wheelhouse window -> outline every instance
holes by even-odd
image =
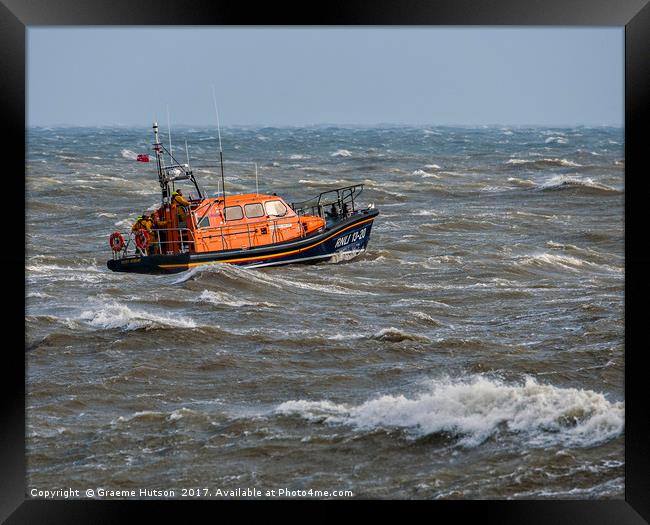
[[[239,220],[243,218],[243,214],[241,206],[231,206],[225,208],[225,221]]]
[[[252,204],[246,204],[244,208],[245,212],[247,218],[256,218],[261,217],[265,215],[263,207],[261,203],[256,203]]]
[[[209,222],[209,218],[207,214],[203,215],[202,216],[197,213],[196,215],[195,213],[195,219],[197,227],[198,228],[205,228],[210,226]]]
[[[284,203],[278,200],[270,201],[265,203],[265,207],[267,215],[272,216],[280,217],[286,215],[287,211],[287,208]]]

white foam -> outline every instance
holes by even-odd
[[[394,342],[410,341],[425,342],[430,342],[427,337],[406,332],[394,327],[390,327],[379,330],[377,333],[372,334],[371,338],[381,341]]]
[[[342,340],[344,341],[349,340],[360,339],[364,338],[364,336],[360,334],[349,334],[337,333],[333,335],[327,335],[326,338],[330,340],[335,340],[339,341]]]
[[[199,416],[202,414],[187,408],[183,407],[168,413],[159,411],[145,410],[136,412],[129,416],[120,416],[112,421],[110,422],[114,425],[121,423],[128,423],[139,420],[159,421],[164,419],[171,422],[179,420],[186,416]]]
[[[95,328],[131,330],[146,329],[165,327],[196,328],[196,324],[193,320],[180,316],[171,317],[146,311],[136,311],[123,304],[113,301],[112,302],[100,303],[88,310],[82,312],[79,318]]]
[[[512,165],[523,165],[527,164],[538,165],[545,166],[543,165],[548,165],[564,167],[582,167],[582,165],[576,162],[567,159],[559,158],[528,159],[511,158],[505,163]]]
[[[301,184],[316,185],[321,185],[342,184],[346,184],[349,182],[344,180],[338,179],[334,180],[314,179],[301,179],[298,182]]]
[[[253,306],[260,306],[273,307],[277,305],[268,302],[250,301],[243,299],[238,299],[227,293],[204,290],[199,297],[200,300],[203,300],[219,306],[230,306],[234,307]]]
[[[43,292],[30,292],[27,294],[27,298],[52,298],[53,296]]]
[[[352,295],[377,295],[369,291],[346,288],[336,285],[324,285],[311,282],[301,282],[283,277],[280,281],[272,275],[268,275],[262,271],[224,263],[216,263],[193,268],[171,284],[178,284],[190,280],[197,276],[205,273],[209,274],[214,273],[222,274],[225,277],[244,280],[249,283],[254,283],[265,286],[281,289],[291,288],[321,292],[329,294]]]
[[[581,248],[575,245],[570,244],[566,243],[561,243],[555,242],[551,240],[546,242],[546,246],[557,249],[568,251],[572,251],[591,256],[595,256],[603,259],[607,259],[611,260],[612,257],[616,257],[612,254],[606,253],[602,253],[592,249],[588,248]]]
[[[406,332],[394,327],[380,329],[376,332],[365,333],[337,333],[333,335],[327,335],[326,338],[332,340],[348,340],[369,339],[373,340],[397,343],[405,341],[429,342],[429,339],[423,336]],[[436,322],[435,320],[429,318],[429,320]]]
[[[418,311],[410,311],[409,313],[415,317],[427,323],[432,325],[439,326],[441,325],[441,323],[424,312]]]
[[[345,149],[340,149],[330,155],[333,157],[349,157],[353,154],[351,152]]]
[[[127,226],[131,226],[131,225],[134,221],[130,219],[123,219],[114,223],[115,226],[122,228],[122,227],[126,228]]]
[[[351,288],[346,288],[336,285],[323,285],[310,282],[303,282],[291,280],[283,277],[282,282],[283,285],[288,285],[291,287],[313,291],[317,291],[329,294],[350,295],[376,295],[375,293],[365,290],[359,290]]]
[[[327,261],[328,264],[336,264],[349,261],[355,258],[361,254],[365,252],[365,249],[354,249],[356,250],[351,250],[335,252]]]
[[[552,136],[547,138],[546,137],[545,143],[552,143],[565,144],[569,142],[566,138],[558,136]]]
[[[441,176],[435,174],[423,171],[423,170],[418,169],[414,171],[413,170],[412,175],[416,175],[420,176],[424,178],[435,178],[439,179],[440,177]]]
[[[554,189],[570,187],[578,188],[582,187],[585,188],[589,188],[606,192],[618,192],[615,188],[599,183],[588,177],[580,177],[576,175],[555,175],[541,185],[541,189]]]
[[[121,152],[121,156],[126,159],[133,160],[137,160],[137,158],[138,154],[128,149],[122,149]]]
[[[451,306],[445,303],[429,299],[401,299],[397,301],[397,304],[406,304],[410,305],[417,304],[421,304],[437,306],[447,308],[451,308]]]
[[[73,267],[69,266],[59,266],[55,264],[36,264],[28,265],[26,267],[27,272],[31,272],[45,274],[52,274],[60,272],[67,273],[86,273],[90,272],[95,273],[101,272],[97,265],[77,266]]]
[[[549,159],[545,158],[541,161],[551,164],[555,163],[561,165],[559,166],[568,167],[581,167],[582,165],[576,162],[565,159],[551,158]]]
[[[624,269],[602,264],[598,264],[571,256],[544,252],[521,258],[517,263],[527,266],[559,268],[564,270],[568,270],[573,272],[577,272],[584,268],[595,270],[602,270],[615,273],[622,273]]]
[[[507,384],[499,380],[477,375],[461,380],[443,379],[430,381],[428,391],[411,398],[401,395],[384,395],[357,405],[336,404],[330,401],[287,401],[276,408],[275,413],[298,415],[309,420],[320,420],[332,424],[349,424],[360,430],[400,428],[418,436],[440,433],[449,433],[460,438],[460,444],[467,447],[478,446],[491,436],[503,431],[508,432],[534,446],[562,445],[568,447],[583,447],[601,443],[622,435],[624,428],[624,402],[609,402],[603,394],[588,390],[558,387],[539,383],[534,379],[527,377],[523,383]]]
[[[536,186],[535,182],[525,179],[521,179],[514,177],[508,177],[507,181],[519,186],[526,187],[532,187]]]

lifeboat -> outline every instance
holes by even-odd
[[[163,200],[150,214],[149,219],[129,232],[113,232],[108,239],[113,256],[106,264],[111,271],[154,274],[181,272],[197,266],[215,263],[227,263],[250,267],[260,267],[298,263],[314,263],[338,257],[348,259],[364,251],[369,241],[372,224],[379,212],[372,204],[364,208],[360,207],[358,198],[364,188],[362,184],[343,187],[320,193],[311,199],[301,202],[288,202],[279,195],[254,193],[226,195],[224,191],[216,197],[205,197],[188,164],[179,164],[159,140],[158,127],[155,122],[153,127],[155,140],[153,145]],[[178,198],[178,189],[189,184],[186,197]]]

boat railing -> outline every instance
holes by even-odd
[[[194,236],[194,232],[190,229],[185,227],[179,228],[153,228],[149,230],[145,230],[148,236],[146,245],[144,249],[137,246],[136,239],[139,230],[129,232],[125,240],[123,248],[117,252],[113,252],[113,258],[123,258],[132,255],[141,255],[168,254],[183,253],[188,251],[192,251],[196,243]]]
[[[319,195],[307,200],[289,204],[296,214],[300,216],[307,215],[316,215],[324,218],[329,217],[333,219],[346,217],[356,211],[356,205],[355,201],[363,190],[363,183],[321,192]]]
[[[148,242],[144,249],[137,246],[136,237],[138,231],[130,232],[126,237],[124,247],[118,252],[113,252],[113,258],[121,258],[140,255],[163,255],[183,253],[235,249],[249,249],[269,242],[257,243],[256,239],[258,235],[271,235],[270,244],[291,240],[295,235],[285,235],[283,231],[301,223],[297,216],[288,217],[266,218],[262,220],[239,225],[230,225],[210,226],[194,230],[186,227],[176,228],[154,228],[147,230]],[[307,232],[300,226],[300,237],[304,237]],[[218,244],[215,249],[214,240],[218,240]]]

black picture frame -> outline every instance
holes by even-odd
[[[25,216],[25,153],[26,111],[25,94],[26,27],[45,25],[308,25],[503,25],[612,26],[625,27],[625,448],[625,500],[585,501],[580,500],[520,501],[435,502],[429,511],[452,510],[454,521],[472,520],[505,523],[650,523],[650,413],[645,386],[647,372],[643,364],[646,335],[641,331],[646,321],[644,307],[650,258],[643,248],[646,215],[642,201],[649,196],[650,175],[644,171],[644,129],[650,121],[650,7],[647,0],[435,0],[352,1],[294,5],[267,2],[254,5],[242,1],[123,0],[2,0],[0,7],[0,97],[5,135],[17,142],[4,155],[5,224],[12,227],[0,252],[0,267],[3,271],[5,304],[3,322],[7,328],[1,369],[5,392],[0,413],[0,518],[8,523],[110,523],[132,518],[136,501],[44,501],[27,499],[25,483],[25,356],[17,340],[25,341],[24,306],[25,253],[13,239],[25,235],[24,222],[18,219]],[[147,504],[148,518],[185,516],[187,506],[179,506],[181,514],[170,513],[170,502],[156,501],[156,506]],[[373,511],[384,512],[382,504]]]

